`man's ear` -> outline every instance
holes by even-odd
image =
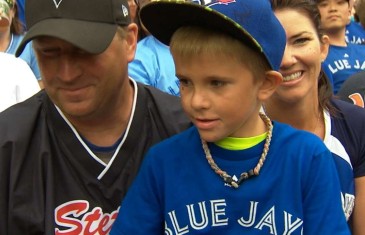
[[[272,71],[269,71],[265,72],[265,78],[260,87],[259,92],[258,99],[262,101],[262,102],[268,99],[276,90],[278,86],[282,83],[283,79],[282,75],[279,72],[271,70]]]
[[[130,23],[132,24],[128,25],[126,39],[126,46],[127,44],[126,50],[128,57],[128,61],[131,62],[134,58],[136,50],[137,45],[138,31],[138,26],[134,23]]]

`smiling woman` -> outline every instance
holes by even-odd
[[[365,111],[355,106],[338,100],[332,97],[332,91],[328,80],[321,69],[321,63],[327,56],[329,38],[323,35],[321,30],[319,12],[316,4],[306,0],[271,0],[276,15],[286,31],[287,43],[279,72],[283,73],[284,81],[274,94],[265,104],[265,111],[272,119],[289,124],[296,128],[308,131],[320,137],[331,151],[336,164],[341,183],[343,207],[346,217],[353,226],[354,234],[365,234],[360,221],[364,216],[364,207],[365,199],[364,194],[365,158],[365,141],[363,137],[365,122]],[[356,190],[354,190],[354,176],[355,178],[355,186]]]

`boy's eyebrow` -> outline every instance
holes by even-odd
[[[225,76],[209,75],[205,77],[204,78],[204,79],[211,80],[226,80],[231,78],[226,76]],[[191,77],[187,76],[184,75],[177,73],[175,74],[178,79],[191,79],[189,78]]]

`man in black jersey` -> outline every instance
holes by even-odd
[[[25,45],[32,39],[41,71],[44,89],[31,98],[2,112],[0,118],[0,234],[22,235],[29,234],[108,234],[118,213],[120,203],[136,174],[145,153],[150,146],[190,126],[180,107],[179,98],[168,95],[157,90],[137,83],[128,76],[127,65],[134,57],[137,38],[137,25],[130,23],[129,10],[127,0],[26,0],[26,20],[28,31],[18,49],[17,56],[21,53]]]

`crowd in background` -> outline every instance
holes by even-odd
[[[0,136],[0,174],[0,190],[14,194],[14,201],[10,196],[0,199],[0,211],[5,208],[12,213],[2,213],[1,221],[10,221],[8,226],[1,226],[0,231],[53,231],[53,216],[56,216],[58,228],[75,228],[63,212],[68,205],[58,202],[60,195],[86,197],[87,205],[107,214],[100,222],[109,232],[118,212],[120,203],[138,172],[143,159],[150,147],[195,125],[209,125],[193,119],[193,111],[201,100],[188,99],[193,80],[188,73],[195,74],[209,70],[209,63],[217,69],[228,60],[234,64],[242,58],[234,59],[217,55],[228,48],[207,47],[213,53],[186,56],[185,51],[191,45],[184,37],[171,39],[172,45],[157,33],[146,20],[153,20],[159,16],[140,18],[141,9],[154,0],[113,0],[113,4],[128,4],[129,8],[116,16],[119,26],[107,28],[103,38],[85,27],[85,34],[71,23],[75,19],[79,20],[79,15],[69,10],[59,14],[51,10],[45,20],[54,19],[67,26],[59,31],[50,29],[54,24],[40,27],[32,20],[27,22],[26,1],[33,1],[32,4],[49,4],[44,0],[0,0],[0,129],[5,135]],[[365,126],[365,74],[365,0],[270,0],[273,13],[285,31],[286,43],[280,63],[273,67],[269,57],[269,67],[279,73],[272,76],[269,91],[261,91],[255,81],[249,90],[241,87],[247,97],[234,103],[222,99],[215,99],[234,120],[236,108],[251,110],[259,120],[260,133],[254,132],[255,151],[270,144],[272,127],[270,120],[285,133],[292,131],[288,124],[306,139],[329,151],[324,154],[334,159],[333,169],[316,167],[338,173],[339,182],[330,189],[341,194],[343,212],[353,235],[365,235],[365,226],[362,222],[365,212],[365,139],[362,133]],[[174,182],[187,183],[172,178],[162,187],[140,189],[147,182],[152,185],[156,177],[161,177],[160,161],[148,160],[128,199],[127,211],[122,218],[134,217],[134,227],[142,220],[152,222],[156,217],[156,207],[161,202],[156,198],[152,206],[145,197],[164,188],[175,188]],[[232,150],[227,148],[226,136],[212,137],[201,132],[190,129],[190,136],[184,136],[172,146],[167,144],[148,155],[167,155],[172,152],[183,158],[186,142],[194,146],[199,135],[207,138],[198,142],[199,147],[203,146],[208,162],[231,188],[243,179],[235,180],[215,164],[208,149],[230,156]],[[27,207],[36,210],[36,216],[29,218],[21,210],[16,211],[6,205],[5,200],[15,207],[29,202],[18,182],[27,178],[21,174],[23,170],[33,176],[35,186],[42,196],[34,192],[29,196],[35,203]],[[59,182],[58,177],[65,177],[67,183],[77,190],[65,187],[56,192],[46,182]],[[102,14],[95,20],[90,13],[80,15],[81,21],[109,21],[108,14]],[[169,174],[196,161],[192,159],[184,165],[167,162]],[[204,40],[200,41],[199,32],[186,30],[189,36],[205,47]],[[274,142],[272,149],[292,144],[300,146],[297,142],[289,138],[281,144]],[[17,227],[17,223],[31,220],[34,227]],[[301,75],[308,79],[298,88],[293,88]],[[174,209],[169,214],[172,221],[168,226],[176,228]],[[63,1],[49,0],[51,7],[59,8]],[[337,208],[329,208],[338,219],[343,216]],[[171,194],[172,204],[179,204],[182,199]],[[86,101],[82,100],[83,89],[90,86]],[[188,170],[182,175],[188,175],[194,186],[196,177],[190,177]],[[148,207],[151,213],[139,214],[140,210]],[[257,166],[260,170],[265,159],[261,157]],[[59,165],[63,168],[62,172],[52,170]],[[220,81],[215,81],[214,87],[223,86]],[[258,102],[251,100],[248,94],[257,97]],[[194,192],[207,192],[199,186]],[[236,90],[231,93],[239,97],[241,91]],[[52,194],[50,201],[41,197]],[[344,220],[341,229],[347,234]],[[213,33],[217,46],[220,39]],[[247,61],[256,56],[248,53]],[[205,2],[192,0],[193,4],[201,4]],[[95,15],[98,10],[86,9]],[[248,68],[255,70],[250,60]],[[86,35],[95,36],[90,42]],[[308,193],[320,202],[321,198]],[[73,20],[62,22],[62,17]],[[121,227],[129,227],[123,223],[119,221]],[[191,156],[199,151],[192,149]],[[54,205],[59,206],[53,215]],[[186,49],[178,51],[181,44]],[[21,120],[26,121],[16,129]],[[192,208],[186,200],[188,211]],[[253,102],[245,107],[247,100]],[[33,29],[31,37],[26,36]],[[69,8],[73,3],[65,3]]]

